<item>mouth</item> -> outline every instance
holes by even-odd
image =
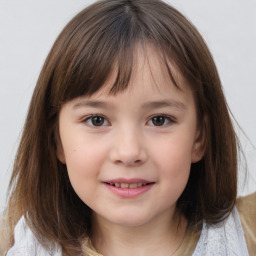
[[[142,179],[126,179],[120,178],[122,179],[114,179],[106,181],[103,182],[108,189],[113,193],[119,197],[122,198],[133,198],[138,197],[150,190],[151,190],[155,183],[156,182],[149,181]]]
[[[155,182],[139,183],[128,183],[114,182],[116,183],[109,182],[105,182],[105,184],[115,187],[120,188],[124,188],[128,189],[126,188],[131,189],[138,188],[150,185],[151,185]]]

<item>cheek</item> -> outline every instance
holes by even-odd
[[[90,141],[82,140],[77,140],[73,138],[70,143],[64,144],[64,150],[69,178],[73,186],[76,186],[76,184],[82,184],[86,182],[90,187],[90,183],[87,181],[97,178],[101,168],[106,156],[106,149],[102,145],[102,143],[98,142],[91,143]]]
[[[96,145],[88,147],[83,144],[77,145],[70,150],[66,154],[66,162],[68,174],[71,184],[74,190],[80,199],[86,204],[90,207],[92,198],[97,197],[96,189],[99,181],[98,176],[99,178],[100,171],[104,161],[102,149],[99,149]]]
[[[162,181],[165,183],[164,189],[166,189],[166,195],[169,197],[178,198],[184,189],[187,183],[189,177],[191,165],[191,151],[192,145],[191,140],[189,140],[185,137],[178,137],[173,138],[169,138],[159,143],[155,144],[154,151],[155,156],[154,160],[160,173]]]
[[[184,151],[180,153],[178,149],[174,149],[175,152],[170,152],[169,150],[169,153],[162,156],[161,169],[163,170],[162,175],[163,179],[165,179],[169,184],[172,190],[175,191],[175,190],[179,191],[180,189],[183,190],[186,185],[190,172],[191,164],[190,157]]]
[[[191,165],[189,160],[185,157],[188,157],[185,151],[179,152],[179,149],[176,148],[174,151],[162,156],[162,160],[163,160],[160,164],[159,171],[161,168],[162,172],[161,175],[161,179],[163,186],[162,185],[163,196],[162,200],[168,204],[172,205],[175,204],[183,192],[187,184],[189,178]]]
[[[71,134],[74,135],[67,138],[63,141],[63,147],[67,165],[76,165],[77,167],[81,166],[84,171],[86,166],[91,166],[96,163],[105,155],[106,148],[105,143],[102,143],[102,140],[93,140],[88,136],[81,135],[81,132],[78,131]]]
[[[153,152],[152,155],[155,155],[155,159],[163,166],[168,166],[171,170],[175,171],[176,170],[180,172],[183,169],[187,170],[188,166],[189,168],[191,164],[192,151],[193,145],[191,138],[187,137],[183,134],[180,136],[169,136],[157,141],[153,144],[155,146],[152,148]]]

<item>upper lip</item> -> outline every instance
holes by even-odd
[[[115,179],[105,180],[104,183],[118,183],[133,184],[137,184],[141,183],[145,184],[152,183],[154,182],[148,180],[137,178],[128,179],[124,178],[117,178]]]

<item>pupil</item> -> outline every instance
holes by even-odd
[[[154,125],[158,126],[162,126],[163,125],[165,121],[165,117],[157,116],[159,117],[154,117],[153,120],[152,119]]]
[[[104,122],[104,118],[99,116],[94,117],[92,118],[92,122],[94,126],[99,126],[103,125]]]

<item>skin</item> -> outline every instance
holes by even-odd
[[[180,88],[175,87],[171,82],[166,69],[156,53],[152,48],[148,47],[147,51],[138,50],[136,65],[128,89],[115,95],[109,95],[109,90],[115,79],[114,71],[101,90],[90,97],[80,97],[64,104],[59,114],[59,128],[61,144],[57,147],[57,155],[60,161],[67,165],[68,174],[72,185],[81,200],[93,210],[93,226],[94,234],[92,241],[97,250],[105,255],[172,255],[182,243],[186,229],[186,219],[176,210],[176,202],[186,186],[189,176],[191,163],[199,161],[203,155],[202,131],[198,127],[196,106],[192,92],[185,80],[174,66],[170,64]],[[112,179],[123,178],[127,179],[138,178],[153,182],[150,189],[138,196],[130,198],[124,198],[112,192],[104,182]],[[97,115],[96,119],[92,119],[90,115]]]

